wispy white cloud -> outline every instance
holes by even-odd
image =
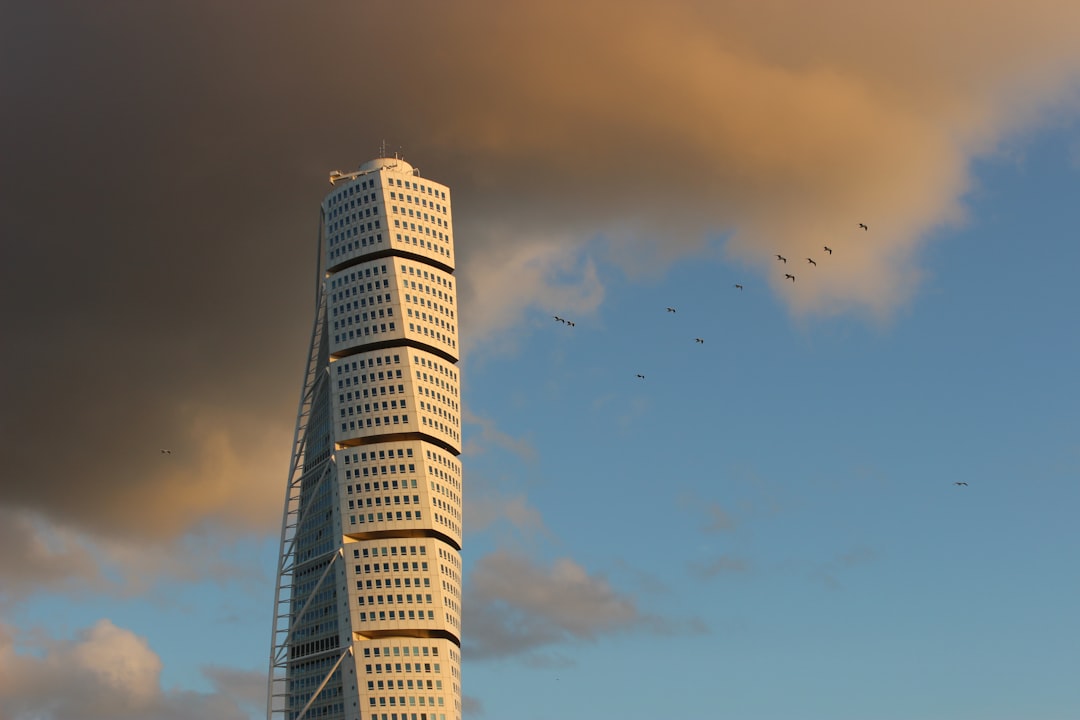
[[[468,437],[463,453],[467,455],[475,455],[487,452],[493,447],[507,451],[517,456],[526,463],[535,463],[537,456],[537,450],[526,438],[514,437],[499,429],[492,419],[476,415],[466,407],[463,411],[462,418],[463,422],[475,428],[479,428],[479,433],[471,432]]]

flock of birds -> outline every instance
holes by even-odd
[[[554,320],[570,327],[574,327],[576,323],[560,316],[554,315]],[[787,265],[789,259],[778,252],[775,256],[777,261]],[[785,280],[789,280],[793,283],[797,281],[794,273],[784,272]],[[818,267],[817,261],[811,257],[805,257],[808,266]],[[826,245],[821,249],[831,257],[834,252],[832,247]],[[869,230],[868,224],[859,222],[857,227],[865,232]],[[643,373],[638,373],[634,376],[639,380],[643,381],[647,378]],[[669,305],[666,309],[666,313],[676,313],[677,309]],[[744,285],[739,283],[735,283],[734,288],[740,291],[744,290]],[[956,486],[961,486],[966,487],[969,483],[961,481],[952,483]],[[704,339],[697,336],[694,340],[696,344],[704,344]]]

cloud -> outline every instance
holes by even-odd
[[[104,584],[94,556],[74,534],[50,528],[44,523],[25,514],[0,508],[0,546],[5,549],[0,555],[0,577],[5,578],[0,590],[0,601],[20,600],[27,595],[40,590],[65,592],[79,586],[83,589],[100,587]]]
[[[735,522],[731,517],[721,506],[716,503],[709,503],[705,509],[709,520],[705,528],[705,532],[716,532],[729,531],[735,529]]]
[[[479,427],[479,433],[471,433],[467,444],[463,453],[473,455],[482,453],[492,446],[511,452],[527,463],[535,463],[537,456],[536,448],[526,439],[513,437],[500,430],[491,419],[478,416],[465,408],[462,417],[462,421],[467,424]]]
[[[744,560],[727,555],[719,555],[703,563],[692,563],[690,567],[691,573],[700,579],[711,579],[723,574],[748,572],[749,566]]]
[[[843,585],[840,581],[838,576],[843,572],[874,562],[878,556],[874,550],[863,547],[858,547],[822,563],[811,571],[810,577],[832,590],[842,589]]]
[[[236,680],[238,676],[218,671],[218,687],[212,694],[162,689],[160,682],[162,663],[144,639],[104,619],[82,631],[77,640],[72,642],[49,638],[33,642],[29,652],[17,649],[23,642],[8,629],[0,626],[0,716],[14,720],[137,720],[200,720],[211,717],[227,720],[246,720],[249,716],[241,710],[229,687],[229,680]]]
[[[539,534],[550,535],[539,511],[528,504],[527,498],[522,494],[508,497],[488,492],[469,499],[465,507],[465,527],[467,533],[476,533],[485,532],[501,522],[507,523],[520,533],[530,536]]]
[[[707,533],[731,532],[737,527],[737,523],[727,510],[717,502],[705,500],[696,496],[692,493],[681,493],[677,500],[679,507],[691,511],[695,514],[705,514],[705,523],[702,530]]]
[[[467,596],[464,602],[467,646],[465,650],[471,659],[480,659],[527,654],[548,646],[575,641],[591,641],[601,635],[644,627],[655,628],[656,622],[640,613],[631,599],[618,593],[601,577],[592,575],[572,560],[563,558],[546,568],[537,566],[527,557],[504,552],[497,552],[479,559],[466,583]]]
[[[75,592],[127,597],[148,592],[161,582],[194,582],[208,579],[220,582],[258,582],[264,580],[250,564],[232,559],[230,551],[236,546],[235,536],[219,532],[187,536],[174,542],[132,542],[126,538],[117,539],[102,537],[58,524],[47,517],[27,512],[0,508],[0,544],[5,550],[0,559],[0,575],[5,579],[0,588],[0,604],[20,603],[36,593],[45,592],[64,594]]]
[[[6,163],[0,195],[0,317],[8,350],[0,358],[0,435],[5,462],[0,505],[98,536],[167,543],[212,525],[237,533],[274,533],[313,303],[316,211],[329,169],[352,167],[373,156],[383,137],[453,192],[462,324],[467,352],[482,352],[533,307],[589,313],[606,299],[599,269],[612,263],[634,277],[660,277],[673,260],[710,253],[722,237],[728,258],[759,273],[794,313],[856,312],[885,319],[919,287],[918,249],[942,226],[962,221],[972,159],[1057,111],[1073,113],[1080,56],[1080,5],[1044,0],[879,3],[709,0],[504,3],[485,1],[363,4],[189,0],[175,3],[17,4],[0,27],[0,154]],[[799,263],[797,283],[785,282],[772,256],[779,251]],[[408,27],[408,45],[396,34],[369,28]],[[365,59],[345,60],[360,41]]]
[[[252,671],[216,666],[207,666],[202,669],[202,674],[211,681],[217,694],[230,698],[238,704],[249,709],[265,712],[267,695],[267,671]]]

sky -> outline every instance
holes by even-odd
[[[293,430],[313,312],[318,209],[331,170],[351,171],[386,147],[452,190],[461,322],[465,511],[464,691],[468,718],[721,717],[755,720],[1072,720],[1080,716],[1080,541],[1073,515],[1080,498],[1080,334],[1077,330],[1080,202],[1080,5],[1052,0],[661,2],[377,2],[0,0],[0,453],[0,720],[246,720],[264,715],[276,557]]]

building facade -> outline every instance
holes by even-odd
[[[314,323],[294,439],[284,511],[271,652],[267,717],[285,720],[460,720],[462,482],[458,327],[451,206],[448,187],[424,178],[401,158],[377,158],[351,173],[331,172],[331,188],[321,207]]]

